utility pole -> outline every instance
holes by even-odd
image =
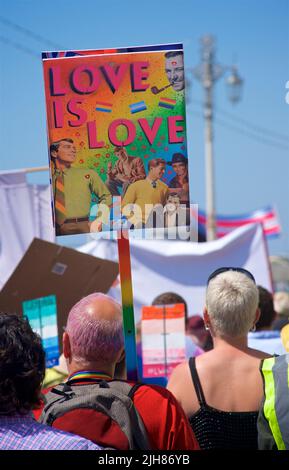
[[[218,79],[223,76],[226,71],[230,69],[232,74],[227,78],[227,84],[230,92],[229,99],[234,103],[239,101],[243,80],[239,77],[236,66],[227,66],[219,64],[215,62],[215,41],[212,36],[208,35],[201,38],[201,63],[193,69],[193,74],[200,82],[204,90],[204,108],[205,130],[205,155],[206,177],[206,231],[207,241],[213,241],[216,237],[215,195],[214,172],[214,161],[213,142],[214,138],[213,129],[213,116],[214,118],[213,108],[214,104],[213,99],[213,88]]]

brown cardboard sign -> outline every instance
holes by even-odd
[[[0,293],[0,312],[5,313],[16,313],[22,316],[22,302],[51,295],[56,295],[57,301],[57,317],[59,340],[62,345],[62,335],[69,311],[74,304],[84,297],[94,292],[106,293],[114,282],[118,274],[118,263],[102,259],[86,254],[81,253],[75,250],[35,238],[24,255],[22,259]]]

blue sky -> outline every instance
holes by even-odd
[[[192,78],[191,69],[200,62],[199,38],[208,33],[213,34],[217,41],[217,61],[225,65],[238,64],[240,75],[245,79],[242,101],[233,107],[227,99],[224,79],[220,79],[215,88],[215,100],[216,118],[214,126],[215,142],[214,146],[215,162],[216,205],[218,212],[224,214],[240,214],[272,204],[276,206],[280,216],[283,232],[281,238],[269,242],[270,254],[289,255],[289,158],[289,106],[285,101],[285,84],[289,79],[289,32],[289,0],[189,0],[148,0],[142,3],[130,0],[105,2],[97,0],[52,0],[48,2],[32,0],[0,0],[1,9],[0,18],[0,103],[1,109],[0,132],[2,148],[0,168],[4,170],[47,165],[47,148],[44,91],[40,54],[42,50],[67,49],[90,49],[121,46],[180,42],[184,44],[187,76],[192,82],[187,105],[188,137],[190,156],[190,184],[192,200],[198,203],[201,209],[205,207],[204,130],[201,103],[203,96],[200,84]],[[48,181],[48,175],[39,173],[31,179],[36,182]],[[22,30],[21,27],[41,36],[41,40]]]

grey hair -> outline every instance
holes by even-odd
[[[245,275],[235,271],[228,271],[218,275],[209,282],[206,293],[206,305],[214,331],[218,336],[237,337],[246,335],[254,323],[256,311],[258,307],[259,296],[258,289],[254,282]]]

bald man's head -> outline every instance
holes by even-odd
[[[79,303],[74,306],[72,310],[80,308],[86,315],[97,320],[116,320],[122,318],[121,307],[114,299],[102,293],[96,293],[88,296],[82,299]]]
[[[101,293],[96,293],[88,296],[79,301],[71,310],[68,317],[66,331],[69,336],[72,356],[75,361],[84,362],[106,362],[109,364],[116,362],[120,352],[123,348],[123,340],[122,311],[120,306],[113,298]]]

